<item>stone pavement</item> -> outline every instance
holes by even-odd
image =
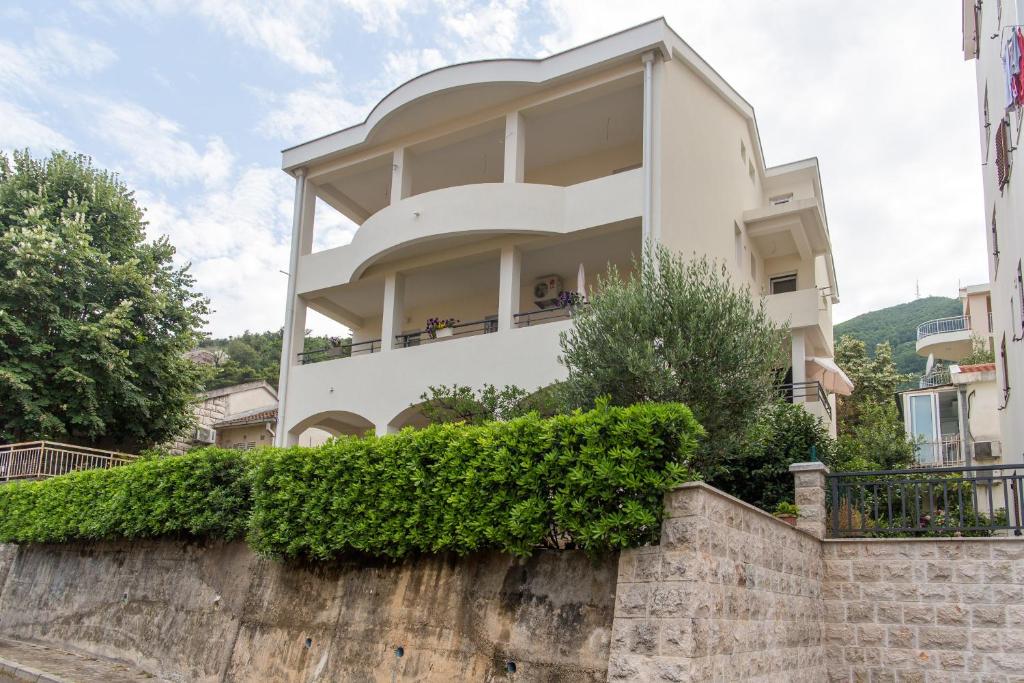
[[[130,683],[143,681],[155,683],[155,677],[127,665],[88,655],[64,651],[45,645],[0,638],[0,683],[19,681],[43,683]]]

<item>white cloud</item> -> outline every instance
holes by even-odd
[[[20,90],[32,95],[39,95],[39,90],[52,87],[54,79],[70,75],[79,76],[89,76],[110,66],[117,58],[116,52],[103,43],[55,28],[36,29],[32,41],[19,44],[0,40],[0,85],[4,85],[13,90]]]
[[[362,121],[373,105],[366,103],[357,103],[345,98],[338,83],[322,82],[308,87],[294,90],[282,96],[266,92],[257,92],[257,96],[274,105],[256,126],[257,132],[269,138],[285,141],[291,144],[321,136]]]
[[[423,48],[418,49],[398,51],[389,53],[384,61],[384,71],[388,84],[394,87],[426,72],[431,71],[451,63],[437,48]]]
[[[95,123],[94,135],[115,148],[125,158],[124,169],[128,174],[149,177],[168,184],[197,181],[209,186],[224,182],[230,175],[234,158],[222,139],[216,136],[210,137],[201,150],[185,139],[182,130],[178,124],[137,104],[117,102],[96,98],[84,99],[94,109]]]
[[[363,21],[363,30],[373,33],[383,30],[392,34],[396,33],[404,26],[403,13],[411,10],[417,12],[421,11],[424,3],[413,0],[340,0],[341,4],[358,13]]]
[[[520,37],[520,19],[527,6],[525,0],[490,0],[485,6],[479,6],[464,2],[451,3],[441,21],[448,32],[447,42],[450,50],[459,61],[512,56],[516,53]]]
[[[13,150],[29,147],[38,157],[41,152],[57,149],[74,149],[73,143],[63,135],[41,121],[37,115],[12,103],[0,101],[0,150]]]

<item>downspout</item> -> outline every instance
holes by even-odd
[[[642,250],[646,253],[653,240],[652,220],[653,212],[653,129],[654,117],[653,94],[653,70],[655,55],[654,51],[645,53],[641,56],[644,67],[644,95],[643,106],[644,110],[643,131],[643,167]]]
[[[292,359],[292,336],[295,314],[295,298],[299,253],[302,215],[305,199],[306,185],[305,178],[306,172],[304,168],[300,168],[295,171],[296,184],[290,259],[289,264],[287,294],[278,390],[279,399],[277,423],[275,433],[275,445],[281,447],[286,445],[285,440],[286,409],[288,396],[288,383]]]

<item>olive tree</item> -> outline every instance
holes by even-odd
[[[647,402],[680,402],[689,406],[707,434],[693,464],[709,480],[726,469],[746,433],[761,412],[777,395],[776,386],[780,369],[786,366],[785,331],[772,321],[759,298],[752,297],[748,287],[735,285],[725,265],[702,257],[684,258],[662,246],[651,247],[634,267],[633,275],[626,280],[613,265],[599,280],[597,291],[589,305],[575,308],[572,327],[561,336],[561,360],[569,372],[562,390],[570,407],[590,408],[599,397],[607,396],[615,406]]]

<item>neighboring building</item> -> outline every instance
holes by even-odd
[[[1024,58],[1018,48],[1024,43],[1024,0],[963,0],[963,47],[965,59],[976,59],[976,67],[986,231],[989,259],[1000,429],[1005,457],[1014,463],[1024,460],[1024,276],[1021,269],[1024,252],[1024,175],[1013,171],[1015,162],[1020,161],[1021,131],[1024,114]],[[1019,42],[1016,48],[1010,40]]]
[[[183,453],[193,448],[205,445],[216,445],[226,447],[247,447],[250,442],[256,445],[272,445],[275,422],[270,424],[269,438],[259,438],[254,429],[243,431],[236,429],[242,425],[224,424],[239,419],[244,419],[273,410],[276,419],[278,394],[269,383],[260,380],[203,392],[194,410],[197,426],[190,434],[184,435],[167,448],[173,453]],[[217,426],[222,425],[229,428],[221,435]],[[237,436],[241,440],[235,441],[229,440]],[[250,435],[257,437],[249,440]]]
[[[611,262],[625,278],[648,238],[683,254],[704,254],[726,262],[736,280],[764,296],[771,316],[791,330],[788,396],[832,423],[833,390],[850,391],[849,381],[833,364],[832,306],[838,295],[820,176],[815,158],[766,169],[753,108],[660,19],[541,60],[493,60],[456,65],[426,73],[398,87],[377,104],[364,123],[283,151],[283,168],[297,180],[280,387],[283,403],[278,422],[278,443],[292,443],[311,425],[337,433],[387,432],[423,422],[416,404],[429,385],[517,385],[531,391],[565,376],[558,359],[560,334],[572,323],[557,303],[559,292],[588,289]],[[349,245],[314,252],[314,214],[318,198],[359,225]],[[303,353],[307,309],[317,311],[352,329],[353,344],[326,352]],[[430,318],[459,320],[453,329],[434,334],[425,328]]]
[[[917,329],[917,354],[927,358],[926,373],[918,380],[919,388],[902,392],[899,396],[907,433],[920,442],[917,451],[917,463],[924,467],[998,464],[1002,459],[1002,443],[998,418],[999,392],[993,363],[962,365],[958,364],[979,345],[992,350],[991,303],[989,284],[961,288],[962,315],[924,322]]]

